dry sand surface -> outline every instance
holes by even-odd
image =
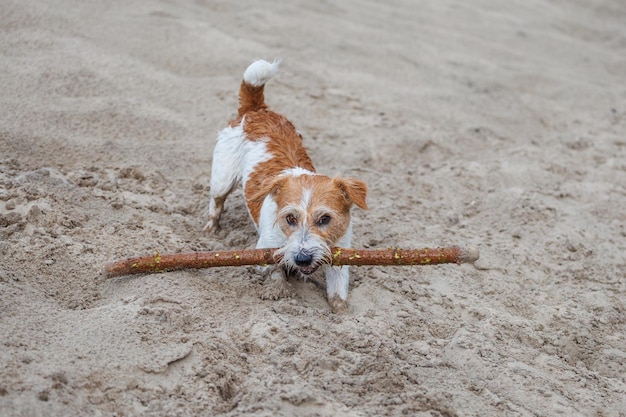
[[[402,416],[626,416],[626,4],[622,1],[364,1],[142,1],[3,0],[0,15],[0,416]],[[208,269],[109,279],[101,274],[106,261],[153,253],[253,248],[257,237],[238,191],[228,200],[222,230],[213,236],[203,234],[214,136],[235,113],[238,87],[245,67],[255,58],[282,59],[281,70],[265,91],[269,104],[296,123],[320,172],[357,177],[369,183],[368,211],[355,210],[354,246],[374,248],[475,244],[482,253],[476,265],[352,268],[349,314],[330,314],[323,287],[293,278],[296,297],[276,301],[260,300],[264,282],[251,267]]]

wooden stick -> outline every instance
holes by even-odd
[[[110,263],[105,266],[105,273],[107,278],[111,278],[126,275],[178,270],[183,269],[197,269],[215,267],[255,265],[263,266],[280,263],[281,257],[273,255],[276,249],[257,249],[253,250],[200,252],[162,255],[158,253],[153,256],[131,258]],[[457,246],[439,248],[407,249],[366,249],[332,248],[330,263],[335,266],[344,265],[377,265],[381,266],[398,265],[431,265],[447,263],[471,263],[476,261],[479,256],[477,247],[469,246],[464,248]]]

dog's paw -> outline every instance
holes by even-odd
[[[349,305],[347,301],[342,299],[338,296],[329,297],[328,302],[332,312],[336,314],[345,314],[347,313],[349,309]]]
[[[292,287],[286,280],[282,279],[267,279],[264,284],[261,291],[260,298],[266,300],[277,300],[283,298],[290,298],[296,295]]]
[[[208,221],[202,230],[204,232],[207,234],[212,234],[216,232],[219,228],[219,224],[218,223],[215,219],[209,219]]]

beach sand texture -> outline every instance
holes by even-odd
[[[617,1],[367,1],[139,1],[5,0],[0,8],[0,410],[2,416],[511,416],[626,416],[626,3]],[[477,245],[481,256],[477,264],[418,267],[353,267],[348,315],[331,315],[323,289],[311,281],[291,280],[297,296],[277,301],[260,300],[264,282],[252,267],[207,269],[105,279],[102,266],[116,259],[162,253],[253,248],[257,238],[239,191],[230,196],[217,235],[202,234],[215,135],[236,113],[238,88],[245,67],[256,58],[283,60],[278,75],[267,85],[266,98],[273,109],[286,115],[299,129],[319,172],[360,178],[369,185],[368,210],[355,210],[354,247],[371,248]]]

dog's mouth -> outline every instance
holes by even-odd
[[[319,267],[319,264],[315,265],[301,266],[299,266],[297,268],[302,274],[307,275],[313,274]]]
[[[281,261],[280,261],[290,273],[297,273],[304,276],[310,275],[316,272],[321,266],[330,264],[330,251],[326,251],[324,247],[319,248],[317,247],[306,249],[308,250],[301,249],[297,251],[290,251],[283,249],[279,249],[279,254],[284,256]]]

